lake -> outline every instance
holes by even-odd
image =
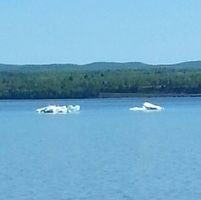
[[[201,98],[129,98],[127,99],[103,99],[69,100],[22,100],[0,101],[0,200],[6,200],[125,200],[194,200],[201,199]],[[51,104],[81,104],[81,113],[61,115],[48,115],[35,113],[35,109]],[[145,100],[163,106],[165,110],[158,112],[141,112],[129,111],[129,107],[140,106]]]

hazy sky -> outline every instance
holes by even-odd
[[[133,61],[139,61],[149,63],[172,63],[190,60],[201,60],[201,0],[0,0],[0,63],[14,63],[18,64],[33,63],[77,63],[79,64],[100,61],[118,61],[122,62]]]

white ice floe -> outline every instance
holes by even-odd
[[[129,110],[134,111],[146,111],[147,109],[143,107],[132,107],[134,108],[130,108]]]
[[[150,102],[146,102],[143,104],[143,108],[144,107],[148,110],[160,110],[165,109],[163,107],[149,103]]]
[[[145,102],[142,107],[134,107],[129,109],[132,111],[160,111],[164,109],[163,107],[149,103],[150,102]]]
[[[69,113],[73,112],[77,112],[80,111],[80,105],[68,105],[67,108],[67,112]]]
[[[52,105],[48,105],[50,106],[43,107],[36,110],[39,113],[43,113],[58,114],[64,114],[68,113],[77,112],[80,110],[80,106],[78,105],[72,105],[64,106]]]

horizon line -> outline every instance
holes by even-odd
[[[65,62],[67,63],[44,63],[38,64],[40,63],[30,64],[31,63],[21,64],[5,63],[0,63],[0,65],[23,66],[33,66],[42,65],[46,66],[53,65],[71,65],[84,66],[93,64],[104,63],[108,63],[121,64],[136,63],[148,65],[158,66],[162,65],[160,66],[169,65],[176,65],[185,63],[196,62],[201,62],[201,60],[186,60],[188,61],[183,61],[172,63],[162,63],[156,64],[148,63],[140,61],[128,61],[124,62],[116,61],[100,61],[90,62],[83,64],[69,63]]]

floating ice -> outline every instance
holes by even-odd
[[[50,106],[43,107],[36,110],[39,113],[43,113],[58,114],[64,114],[68,113],[77,112],[80,110],[80,106],[78,105],[72,105],[64,106],[52,105],[48,105]]]
[[[132,111],[160,111],[164,109],[163,107],[149,103],[150,102],[145,102],[142,107],[134,107],[129,109]]]

